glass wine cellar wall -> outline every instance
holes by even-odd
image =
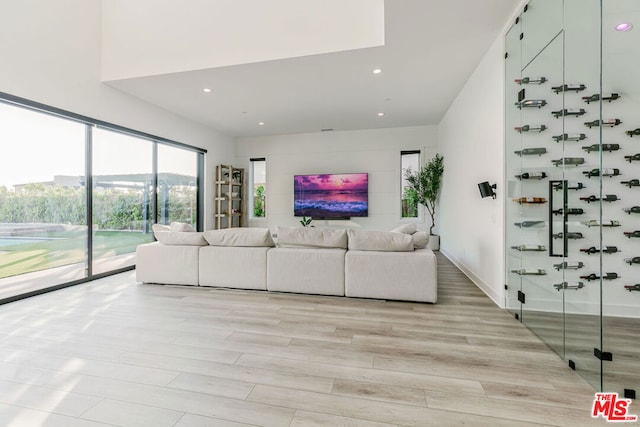
[[[505,71],[506,133],[506,305],[509,311],[542,339],[597,390],[615,392],[633,398],[640,389],[640,211],[640,7],[638,0],[531,0],[506,35]]]

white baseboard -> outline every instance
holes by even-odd
[[[504,292],[496,293],[495,289],[485,283],[477,276],[463,263],[445,249],[441,247],[440,252],[444,255],[459,269],[481,290],[500,308],[505,308],[504,301]]]

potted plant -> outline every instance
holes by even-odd
[[[437,155],[424,165],[417,171],[406,170],[405,177],[407,184],[407,188],[412,189],[409,191],[415,191],[416,196],[419,203],[425,206],[431,217],[432,224],[429,230],[430,236],[430,247],[433,249],[439,249],[439,236],[433,234],[433,229],[436,223],[436,204],[438,195],[441,187],[442,177],[444,170],[443,157],[439,154],[435,154]]]

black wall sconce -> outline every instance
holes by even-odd
[[[493,190],[497,188],[497,184],[490,185],[489,182],[483,182],[478,184],[478,187],[482,198],[488,197],[492,197],[494,200],[496,197],[495,191]]]

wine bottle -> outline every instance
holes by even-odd
[[[567,184],[567,190],[580,190],[586,188],[583,183],[578,182],[576,183],[571,183],[571,182]],[[564,189],[564,184],[561,182],[553,185],[554,190],[559,191]]]
[[[585,197],[581,197],[580,200],[582,201],[586,201],[587,203],[599,201],[600,200],[608,202],[613,202],[619,200],[617,196],[618,195],[606,195],[601,199],[594,195],[590,195],[592,196]]]
[[[621,183],[626,185],[630,188],[632,187],[636,187],[640,186],[640,180],[638,179],[632,179],[628,181],[621,181]]]
[[[595,102],[600,101],[600,94],[592,94],[594,95],[582,97],[583,100],[588,104],[591,102]],[[602,98],[603,102],[605,99],[606,101],[611,102],[620,98],[620,95],[617,93],[611,93],[611,95],[607,96],[603,96]]]
[[[578,92],[582,91],[586,89],[586,86],[583,84],[563,84],[563,85],[552,87],[552,90],[557,94],[558,94],[562,92],[567,92],[571,91]]]
[[[582,133],[566,133],[564,134],[551,137],[553,138],[555,142],[566,141],[578,141],[586,139],[586,135]]]
[[[640,135],[640,128],[635,128],[637,129],[627,131],[625,132],[628,136],[632,137],[636,135]]]
[[[584,263],[580,261],[575,261],[573,262],[567,261],[561,263],[553,265],[555,269],[559,271],[560,270],[562,269],[567,270],[576,270],[584,267]]]
[[[620,278],[617,273],[613,272],[611,273],[607,273],[604,275],[602,277],[603,280],[614,280]],[[592,274],[581,276],[579,278],[589,281],[595,280],[599,280],[601,277],[597,275],[594,273],[590,273]]]
[[[522,276],[525,275],[546,275],[546,271],[542,269],[541,269],[522,268],[524,269],[511,270],[511,272]]]
[[[640,153],[630,156],[625,156],[624,158],[630,163],[633,161],[640,161]]]
[[[520,204],[542,204],[547,202],[548,201],[544,198],[540,197],[519,197],[521,198],[516,198],[512,200]]]
[[[562,289],[571,289],[575,290],[580,289],[584,287],[584,283],[582,282],[563,282],[559,284],[554,284],[553,286],[559,291]]]
[[[526,172],[524,173],[519,175],[515,175],[516,178],[520,180],[540,180],[546,178],[548,175],[544,172],[536,172],[532,173]]]
[[[601,175],[604,177],[609,177],[616,176],[620,175],[620,170],[616,168],[608,168],[601,171],[599,170],[601,169],[593,169],[590,171],[583,171],[583,174],[587,175],[588,178],[595,177],[597,177]]]
[[[567,215],[580,215],[584,214],[584,210],[580,208],[568,208],[566,212]],[[555,215],[561,215],[564,213],[564,209],[560,209],[554,210],[551,212]]]
[[[601,224],[599,220],[591,220],[583,222],[584,225],[590,228],[590,227],[594,226],[611,227],[617,227],[621,226],[620,222],[615,220],[605,221]]]
[[[520,85],[525,84],[541,84],[546,82],[548,78],[544,77],[533,78],[529,77],[525,77],[521,79],[515,79],[514,82]]]
[[[517,132],[521,133],[530,132],[542,132],[546,130],[547,126],[543,124],[536,127],[529,125],[524,125],[520,127],[516,127],[514,128]]]
[[[579,109],[564,109],[556,111],[552,111],[552,115],[556,118],[570,116],[581,116],[585,114],[586,114],[586,110],[585,110],[581,108]]]
[[[609,152],[616,151],[620,149],[620,145],[618,144],[594,144],[590,146],[583,146],[582,149],[589,153],[593,151],[599,152],[601,148],[603,152]]]
[[[583,234],[580,232],[568,232],[566,237],[568,238],[566,239],[571,239],[575,240],[584,238]],[[558,239],[562,239],[564,236],[564,232],[559,232],[561,233],[553,234],[553,238]]]
[[[618,125],[622,123],[620,119],[609,119],[605,120],[595,120],[590,122],[586,122],[583,124],[589,128],[602,126],[603,127],[613,127]]]
[[[593,246],[585,249],[580,249],[580,252],[591,254],[600,253],[611,254],[619,252],[617,247],[615,246],[606,246],[603,248]]]
[[[634,206],[630,208],[625,208],[622,210],[630,215],[632,213],[639,213],[640,215],[640,206]]]
[[[528,155],[541,155],[547,153],[547,149],[543,147],[539,147],[541,148],[527,148],[522,150],[516,151],[514,151],[515,154],[519,156]]]
[[[624,288],[629,291],[640,291],[640,284],[637,284],[633,285],[625,285]]]
[[[584,164],[585,160],[584,158],[578,157],[566,157],[556,160],[552,160],[552,164],[556,166],[565,165],[574,165],[576,166]]]
[[[518,102],[514,103],[519,109],[526,108],[540,108],[546,105],[547,104],[546,100],[543,100],[538,99],[534,100],[525,100]]]
[[[539,220],[527,220],[529,221],[525,221],[514,223],[514,225],[521,228],[540,227],[544,226],[545,221]]]
[[[524,245],[513,246],[510,248],[517,250],[521,252],[531,251],[540,252],[546,251],[546,247],[541,245],[523,244]]]
[[[634,237],[635,238],[640,238],[640,230],[635,230],[637,231],[629,232],[623,232],[623,233],[626,237],[630,239],[630,238]]]
[[[631,265],[634,264],[640,264],[640,256],[638,256],[636,257],[628,258],[624,259],[624,263],[625,262]]]

